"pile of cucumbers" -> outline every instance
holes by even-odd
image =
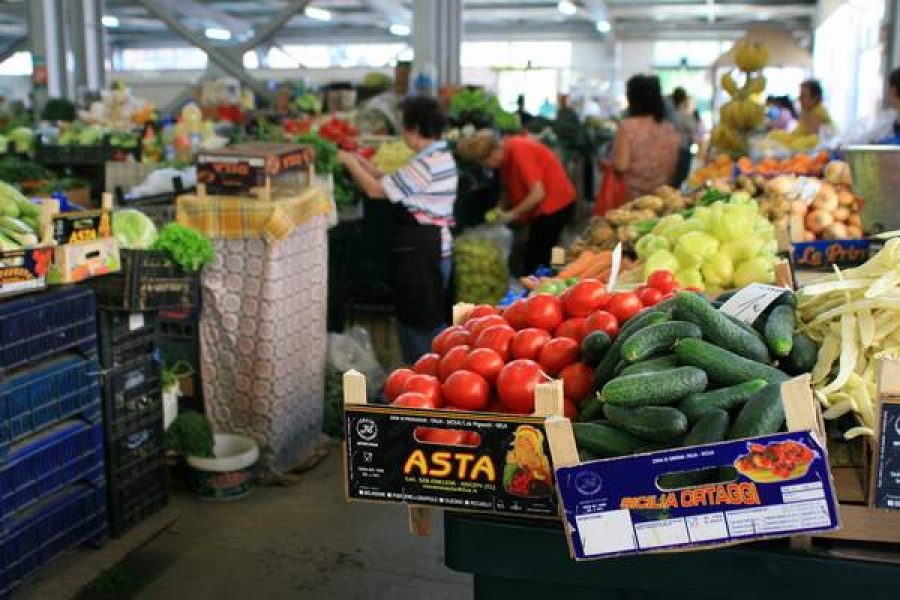
[[[604,339],[598,331],[583,340],[582,358],[595,368],[595,394],[582,404],[578,423],[572,424],[582,461],[777,433],[783,428],[785,419],[779,385],[792,376],[810,371],[817,360],[818,347],[807,335],[795,332],[796,296],[787,290],[750,326],[729,316],[698,293],[681,292],[669,300],[639,313],[624,325],[615,340]]]

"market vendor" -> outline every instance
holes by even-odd
[[[441,136],[447,120],[437,100],[427,97],[411,97],[401,103],[402,139],[416,153],[406,165],[391,175],[386,175],[360,156],[342,151],[338,155],[338,159],[369,198],[390,200],[394,208],[395,235],[393,241],[394,289],[401,347],[404,361],[410,365],[430,350],[431,340],[444,325],[445,295],[452,267],[452,241],[453,211],[457,187],[457,168],[452,154]]]
[[[500,222],[516,222],[530,225],[525,257],[525,273],[532,273],[540,265],[550,265],[551,249],[558,244],[561,232],[574,213],[576,191],[561,162],[549,148],[540,142],[525,135],[510,136],[502,139],[493,131],[481,130],[474,135],[461,141],[458,146],[458,153],[467,160],[479,163],[487,168],[499,170],[503,180],[505,194],[500,203]]]
[[[823,89],[818,80],[805,80],[800,86],[799,102],[801,107],[801,113],[796,127],[792,133],[797,136],[814,135],[819,135],[823,126],[831,126],[833,122],[828,111],[823,104]]]

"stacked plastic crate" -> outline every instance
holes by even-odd
[[[179,401],[180,406],[200,412],[205,412],[202,394],[202,384],[200,378],[199,307],[160,312],[157,328],[159,350],[164,364],[189,368],[179,368],[179,372],[190,372],[189,376],[182,377],[179,382],[182,396]]]
[[[98,309],[100,360],[103,370],[103,405],[105,428],[110,525],[111,535],[118,537],[168,503],[168,490],[163,423],[161,365],[156,347],[155,330],[158,316],[156,312],[130,312],[102,307]]]
[[[0,480],[0,598],[7,598],[11,589],[29,573],[66,550],[85,543],[98,545],[106,539],[108,528],[101,395],[98,364],[94,296],[89,288],[75,286],[0,302]]]

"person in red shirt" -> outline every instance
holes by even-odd
[[[500,203],[500,218],[502,222],[516,222],[530,225],[526,248],[525,267],[527,273],[532,273],[540,264],[549,265],[552,248],[558,243],[561,232],[574,213],[576,192],[561,162],[547,146],[525,135],[520,135],[501,138],[491,130],[482,130],[474,135],[461,141],[457,149],[462,158],[478,163],[487,168],[499,170],[503,180],[505,193]]]

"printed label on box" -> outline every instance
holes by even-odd
[[[855,239],[853,240],[822,240],[811,242],[794,242],[793,247],[793,260],[795,265],[799,267],[818,268],[828,268],[832,265],[845,266],[855,266],[866,262],[870,255],[870,249],[871,241]]]
[[[826,453],[811,433],[806,431],[778,434],[752,439],[590,462],[555,470],[573,556],[579,561],[655,551],[676,551],[750,540],[836,529],[839,525],[837,506]]]
[[[900,510],[900,400],[883,400],[881,404],[880,419],[880,435],[876,458],[874,506],[878,508]]]
[[[47,283],[46,279],[50,266],[53,251],[51,247],[6,251],[0,252],[0,296],[15,294],[43,289]]]
[[[91,211],[75,213],[65,213],[53,216],[53,235],[56,243],[60,245],[94,241],[98,239],[112,237],[110,218],[111,213],[103,211]]]
[[[349,499],[402,503],[525,516],[554,518],[558,515],[548,447],[542,418],[496,415],[443,411],[428,411],[369,405],[345,405],[347,488]]]

